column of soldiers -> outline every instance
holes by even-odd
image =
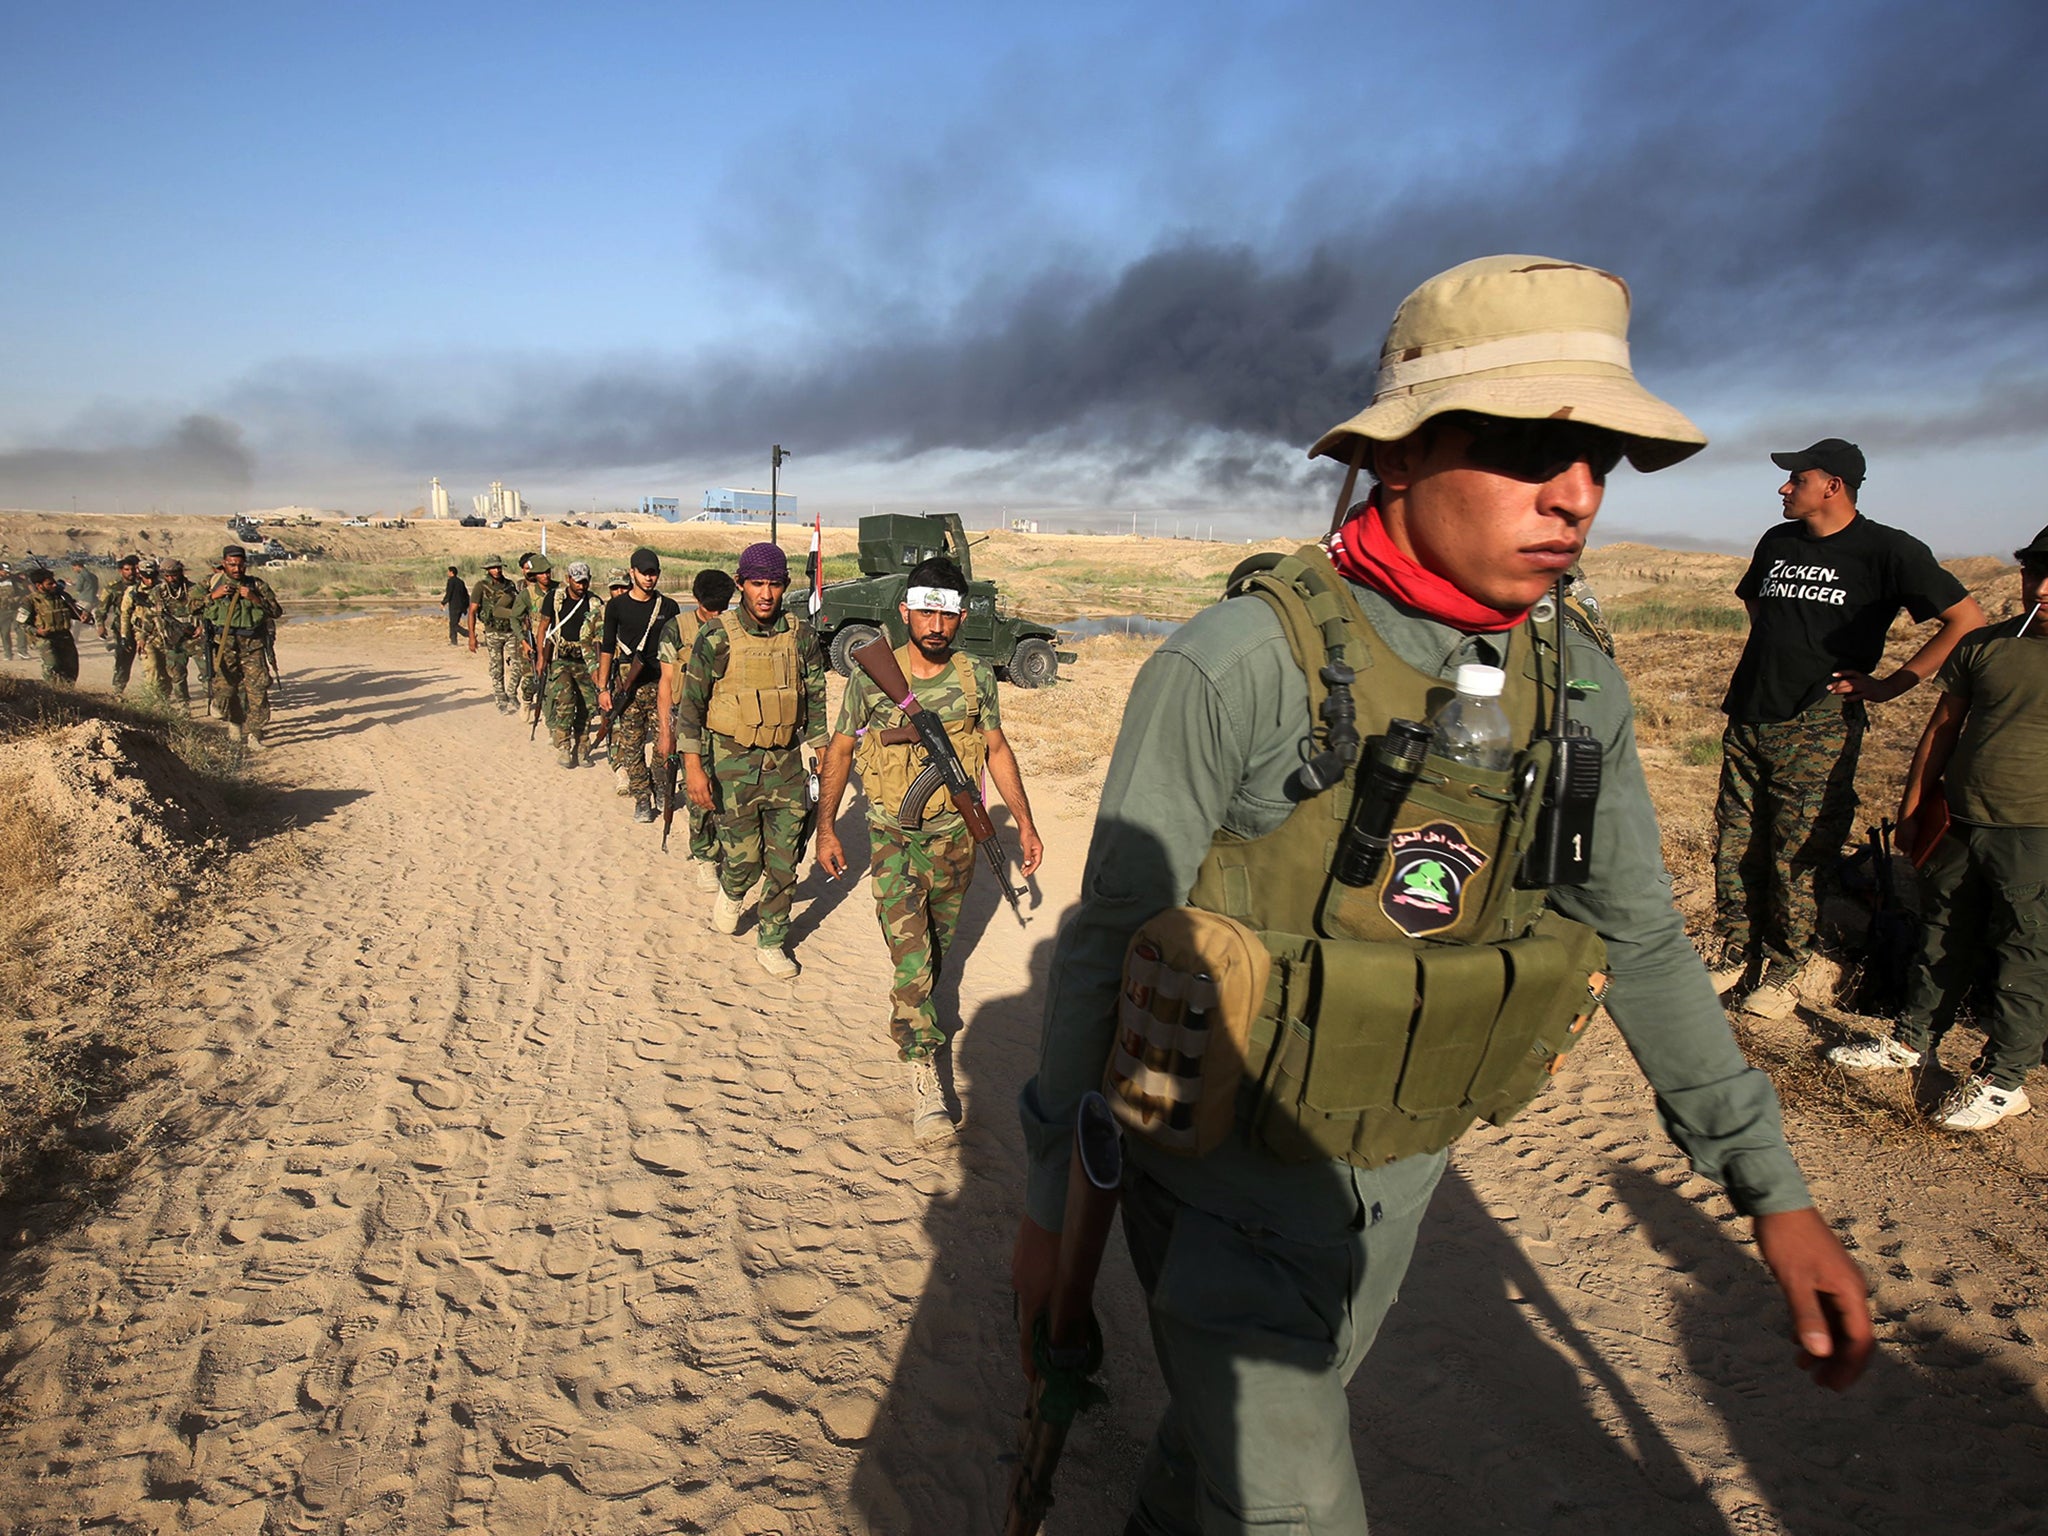
[[[558,765],[574,770],[604,751],[639,824],[687,813],[690,882],[713,898],[706,919],[715,932],[736,935],[749,902],[758,902],[752,949],[759,968],[779,980],[800,974],[789,940],[795,892],[812,836],[828,880],[849,873],[849,859],[833,824],[852,773],[867,793],[874,899],[893,970],[887,1037],[907,1070],[913,1137],[927,1145],[951,1136],[955,1123],[935,1073],[957,1022],[943,1019],[933,993],[951,947],[976,859],[964,817],[947,802],[911,822],[901,815],[904,793],[922,768],[922,751],[903,730],[905,700],[887,698],[862,674],[849,687],[835,731],[826,729],[826,661],[814,627],[785,603],[791,571],[779,547],[761,542],[741,552],[735,577],[714,568],[695,573],[687,605],[662,594],[659,555],[639,548],[599,596],[588,562],[570,561],[558,586],[546,555],[521,557],[522,583],[513,583],[496,555],[471,593],[472,649],[486,649],[494,699],[502,712],[531,708],[530,735],[544,723]],[[957,567],[943,559],[918,567],[900,614],[911,640],[895,654],[919,702],[935,714],[970,773],[988,772],[1017,825],[1023,873],[1036,870],[1043,854],[1014,754],[1002,734],[996,679],[987,664],[954,651],[968,587]]]
[[[82,575],[77,595],[45,564],[17,574],[0,564],[0,616],[9,640],[8,654],[34,646],[45,682],[75,684],[80,673],[75,627],[92,623],[113,650],[113,688],[123,694],[138,675],[140,692],[149,700],[191,708],[191,674],[196,663],[205,713],[226,720],[230,738],[261,749],[270,718],[270,698],[276,677],[275,630],[283,609],[268,583],[248,570],[246,551],[239,545],[226,546],[205,590],[188,580],[183,562],[130,555],[119,560],[117,579],[103,591],[81,563],[73,562]]]

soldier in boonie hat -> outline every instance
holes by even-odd
[[[525,563],[525,568],[529,575],[551,573],[553,568],[551,560],[547,556],[536,554],[528,559]]]
[[[628,589],[632,586],[632,577],[626,569],[615,569],[608,579],[608,588],[612,591],[616,591]]]
[[[1665,1123],[1700,1172],[1731,1185],[1797,1318],[1804,1363],[1828,1387],[1853,1382],[1873,1346],[1864,1279],[1813,1205],[1785,1141],[1769,1079],[1747,1066],[1673,908],[1623,678],[1591,637],[1530,612],[1565,583],[1621,459],[1657,471],[1698,451],[1704,434],[1636,380],[1628,347],[1629,290],[1619,277],[1577,262],[1511,254],[1463,263],[1418,286],[1393,316],[1370,401],[1309,449],[1376,483],[1329,541],[1241,566],[1228,598],[1195,615],[1171,639],[1172,664],[1138,672],[1106,779],[1077,910],[1055,939],[1037,1075],[1018,1094],[1029,1164],[1011,1268],[1025,1359],[1054,1289],[1071,1153],[1086,1091],[1101,1082],[1140,1177],[1122,1184],[1125,1233],[1138,1273],[1164,1274],[1225,1212],[1231,1240],[1201,1243],[1199,1285],[1156,1289],[1153,1338],[1169,1389],[1161,1446],[1139,1479],[1133,1530],[1193,1530],[1190,1488],[1216,1509],[1288,1507],[1298,1529],[1362,1534],[1367,1512],[1351,1450],[1347,1386],[1395,1300],[1452,1143],[1481,1115],[1502,1124],[1540,1093],[1559,1061],[1529,1040],[1576,1040],[1600,970],[1627,975],[1605,998],[1661,1102],[1685,1106]],[[1428,721],[1461,674],[1503,704],[1495,751],[1461,767]],[[1213,1050],[1223,1024],[1259,1033],[1267,979],[1260,933],[1312,935],[1271,966],[1291,1012],[1265,1071]],[[1303,1317],[1342,1318],[1356,1346],[1305,1360],[1294,1342]],[[1213,1049],[1186,1080],[1145,1063],[1180,1048],[1199,1009]],[[1326,1256],[1273,1288],[1270,1243],[1237,1240],[1247,1230]],[[1442,796],[1400,763],[1404,736],[1466,787]],[[1480,1009],[1442,1000],[1482,973],[1489,991]],[[1137,988],[1172,1003],[1134,1023],[1128,996]],[[1316,989],[1294,985],[1333,966],[1357,982]],[[1584,749],[1552,753],[1553,720]],[[1335,1051],[1341,1087],[1317,1079]]]

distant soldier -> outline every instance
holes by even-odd
[[[28,628],[40,655],[42,680],[47,683],[76,684],[79,672],[79,658],[71,626],[86,621],[86,612],[61,590],[54,571],[45,566],[30,570],[31,596],[28,603],[17,609],[18,621]]]
[[[704,624],[723,615],[729,607],[737,586],[723,570],[709,568],[699,571],[692,582],[693,607],[681,611],[662,628],[655,643],[660,672],[656,707],[658,764],[664,764],[676,751],[675,709],[681,695],[681,675]],[[700,889],[711,891],[719,885],[716,829],[712,813],[691,803],[688,807],[689,855],[697,867],[696,882]]]
[[[201,612],[215,635],[215,671],[213,698],[216,711],[228,724],[229,737],[259,748],[270,717],[270,693],[273,681],[268,644],[274,622],[283,615],[281,605],[266,581],[246,571],[246,551],[238,544],[223,548],[221,571],[207,593]]]
[[[99,605],[100,583],[96,573],[91,570],[81,561],[72,561],[73,576],[70,596],[85,612],[87,622],[93,621]]]
[[[159,565],[154,559],[139,563],[135,580],[122,595],[121,628],[129,637],[144,691],[156,700],[167,701],[170,695],[170,681],[166,656],[166,632],[158,599]]]
[[[656,669],[654,643],[662,625],[679,611],[677,603],[659,593],[660,565],[655,551],[642,547],[631,554],[632,589],[606,605],[596,680],[601,708],[615,716],[609,740],[612,763],[623,768],[634,803],[635,822],[653,822],[652,779],[645,752],[655,738]]]
[[[543,629],[539,617],[543,604],[550,602],[554,589],[552,560],[543,555],[522,556],[522,587],[526,608],[519,618],[521,639],[527,650],[528,674],[521,682],[521,700],[524,713],[529,720],[538,720],[542,712],[542,687],[544,680],[540,675],[541,659],[537,641]]]
[[[632,798],[632,786],[625,773],[623,756],[606,744],[605,749],[609,766],[616,783],[615,792],[617,797]],[[607,604],[632,590],[633,582],[629,570],[615,569],[608,579],[605,603]],[[595,663],[595,650],[592,654],[593,667]],[[599,643],[593,639],[592,647]]]
[[[942,793],[926,802],[913,826],[898,819],[907,796],[925,766],[925,753],[915,741],[884,741],[885,732],[906,727],[907,716],[862,670],[852,673],[822,768],[817,843],[818,865],[835,879],[848,868],[835,826],[840,799],[855,766],[866,798],[875,904],[893,967],[889,1034],[911,1075],[913,1137],[928,1144],[953,1133],[933,1064],[950,1040],[932,997],[974,870],[977,849],[965,819]],[[978,781],[985,766],[1018,824],[1022,872],[1029,875],[1043,856],[1014,753],[1002,733],[995,677],[987,662],[952,649],[965,611],[969,583],[953,561],[937,557],[910,571],[905,601],[898,608],[910,638],[895,654],[921,708],[937,716],[968,775]]]
[[[456,646],[463,633],[463,619],[470,607],[470,597],[468,588],[461,578],[457,566],[451,564],[447,568],[447,575],[442,604],[448,616],[450,647]]]
[[[504,575],[502,558],[494,555],[485,560],[485,573],[471,593],[469,650],[476,653],[481,633],[487,656],[487,669],[496,705],[501,713],[513,713],[526,672],[526,647],[518,628],[526,605],[523,591]]]
[[[762,882],[755,958],[772,977],[794,977],[799,967],[784,949],[801,854],[808,779],[801,746],[822,747],[825,737],[825,664],[814,629],[782,607],[790,576],[785,555],[775,544],[749,545],[739,560],[740,603],[731,615],[704,624],[684,670],[677,732],[691,804],[717,816],[721,885],[710,920],[716,932],[736,933],[745,897],[758,878]]]
[[[112,642],[113,654],[112,687],[116,693],[124,692],[130,678],[135,652],[133,639],[126,631],[124,614],[129,590],[135,585],[140,559],[137,555],[126,555],[119,561],[117,581],[104,594],[99,606],[98,634]]]
[[[161,613],[164,642],[164,661],[169,684],[181,704],[190,705],[190,661],[195,647],[202,661],[202,692],[210,690],[212,673],[209,651],[203,642],[203,633],[198,616],[204,595],[187,579],[182,561],[174,559],[162,563],[162,573],[156,587],[155,600]]]
[[[14,572],[8,562],[0,560],[0,648],[8,660],[16,659],[17,651],[26,660],[30,641],[25,625],[17,621],[17,615],[33,593],[27,580]]]

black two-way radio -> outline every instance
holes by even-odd
[[[1524,889],[1583,885],[1590,878],[1594,823],[1603,774],[1603,748],[1584,725],[1568,718],[1567,701],[1570,685],[1566,672],[1564,581],[1560,578],[1553,590],[1557,673],[1551,731],[1537,741],[1550,743],[1552,755],[1550,774],[1542,790],[1543,799],[1534,836],[1517,881]]]

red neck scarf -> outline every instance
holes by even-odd
[[[1333,566],[1347,579],[1370,588],[1441,623],[1467,633],[1500,633],[1516,627],[1527,617],[1527,610],[1502,611],[1473,599],[1448,580],[1426,569],[1396,547],[1384,527],[1375,491],[1360,511],[1349,518],[1326,543]]]

